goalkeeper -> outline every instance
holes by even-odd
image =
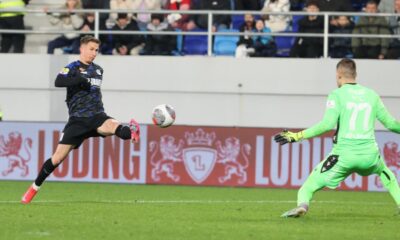
[[[384,160],[381,158],[374,134],[375,120],[376,118],[388,129],[393,132],[400,133],[400,122],[396,121],[387,110],[381,100],[378,94],[371,90],[356,83],[356,65],[354,61],[349,59],[343,59],[337,64],[336,71],[336,76],[337,84],[339,88],[331,92],[328,97],[325,114],[322,121],[314,126],[296,133],[287,131],[284,131],[275,136],[275,141],[282,144],[300,141],[303,139],[308,139],[320,135],[332,129],[337,125],[337,129],[334,138],[334,146],[331,152],[322,162],[317,165],[298,192],[297,207],[284,213],[281,217],[299,217],[305,215],[308,211],[310,202],[315,192],[325,187],[334,189],[348,176],[354,172],[364,176],[374,174],[378,174],[384,186],[390,193],[400,210],[400,189],[396,177],[393,173],[385,164]]]

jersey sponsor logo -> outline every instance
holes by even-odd
[[[328,108],[335,108],[336,104],[335,106],[335,101],[333,100],[328,100],[326,106]]]
[[[66,75],[68,74],[70,69],[68,68],[63,68],[59,73],[59,74]]]
[[[88,81],[89,79],[92,86],[100,87],[102,83],[102,80],[101,79],[93,78],[88,78]]]

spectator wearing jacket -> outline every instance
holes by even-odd
[[[202,0],[197,2],[192,1],[192,9],[195,10],[231,10],[231,0]],[[196,28],[204,29],[208,29],[208,14],[201,14],[199,15],[192,15],[187,27],[189,31]],[[214,13],[213,18],[212,27],[212,31],[215,32],[219,29],[225,29],[229,27],[231,23],[231,19],[230,15],[215,15]]]
[[[290,16],[288,15],[275,15],[269,14],[271,15],[266,15],[263,17],[265,20],[265,26],[269,28],[272,32],[278,32],[285,31],[287,28],[290,20]],[[289,12],[290,8],[290,4],[289,0],[266,0],[263,7],[262,12],[267,14],[270,13]]]
[[[387,53],[389,45],[389,39],[383,38],[352,38],[352,46],[355,59],[356,58],[364,58],[379,59],[383,59]],[[368,16],[361,16],[358,21],[353,31],[354,34],[386,34],[384,35],[390,34],[389,27],[385,17]],[[378,7],[376,1],[371,0],[366,3],[365,12],[372,14],[378,12]]]
[[[132,4],[133,10],[161,10],[161,4],[162,4],[161,0],[132,0]],[[151,21],[151,14],[145,13],[138,13],[134,15],[136,15],[136,19],[139,29],[144,30],[148,27],[147,26]]]
[[[333,58],[343,58],[350,57],[352,56],[351,37],[348,37],[344,38],[331,38],[330,41],[330,53],[329,55]],[[354,28],[354,23],[350,20],[348,16],[338,16],[334,18],[337,23],[337,25],[332,27],[332,28],[331,32],[335,34],[352,34],[352,32]]]
[[[113,34],[113,44],[114,42],[113,53],[115,55],[139,55],[144,46],[145,41],[143,35],[121,34]],[[132,19],[129,19],[129,15],[125,13],[119,13],[117,19],[117,24],[111,30],[124,31],[139,31],[136,21]]]
[[[290,54],[291,57],[312,58],[317,58],[322,56],[323,52],[323,38],[315,37],[299,37],[295,39],[295,43],[292,48]],[[309,15],[300,19],[298,23],[299,25],[299,33],[323,33],[324,24],[324,20],[322,16],[313,15]],[[306,12],[312,13],[319,12],[318,2],[311,0],[307,2]]]
[[[394,38],[396,39],[391,39],[390,42],[388,51],[387,56],[388,59],[399,59],[400,57],[400,38]],[[389,25],[391,33],[396,35],[400,35],[400,18],[396,16],[393,16],[389,17]],[[394,0],[394,13],[400,14],[400,0]]]
[[[69,11],[65,13],[50,13],[47,7],[43,11],[47,12],[50,19],[50,23],[53,25],[58,25],[60,28],[60,30],[73,31],[77,31],[82,25],[84,21],[82,14],[71,12],[82,8],[80,0],[66,0],[65,5],[61,9]],[[53,54],[55,49],[70,46],[75,40],[79,39],[80,34],[76,33],[65,33],[60,36],[56,38],[48,43],[48,47],[47,54]]]
[[[172,51],[176,49],[176,36],[172,35],[157,35],[149,34],[147,36],[143,55],[171,55]],[[151,14],[151,21],[147,27],[147,31],[152,32],[173,31],[172,27],[166,22],[164,22],[164,16],[161,14]]]

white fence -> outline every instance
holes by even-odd
[[[177,13],[193,15],[208,15],[208,30],[204,32],[180,31],[146,32],[147,35],[207,35],[208,39],[208,47],[207,52],[210,57],[212,54],[212,37],[218,35],[260,35],[283,36],[287,36],[320,37],[324,39],[323,50],[323,57],[328,58],[328,42],[329,38],[346,38],[350,37],[365,38],[392,38],[390,39],[400,38],[400,35],[354,34],[337,34],[329,33],[329,18],[333,16],[341,16],[343,15],[356,17],[363,16],[389,17],[393,16],[400,17],[400,14],[378,13],[373,14],[358,12],[320,12],[316,13],[298,12],[285,12],[279,13],[275,12],[267,13],[269,15],[282,15],[299,16],[316,15],[324,17],[324,33],[309,33],[287,32],[263,33],[259,33],[219,32],[212,32],[213,15],[242,15],[247,13],[255,15],[265,15],[265,12],[255,11],[217,11],[193,10],[187,11],[155,10],[150,11],[138,10],[117,10],[87,9],[85,10],[76,10],[72,12],[81,13],[94,12],[95,16],[95,31],[84,32],[88,34],[93,34],[97,37],[101,34],[131,34],[142,35],[144,31],[118,31],[100,30],[99,25],[99,15],[102,13],[124,13],[128,12],[135,13],[160,13],[164,14]],[[10,30],[0,29],[0,33],[42,34],[80,33],[83,33],[79,31],[47,30]],[[27,9],[25,13],[44,13],[44,10],[35,10]],[[69,11],[65,10],[49,9],[49,12],[54,12],[65,13]],[[0,12],[11,12],[9,11],[1,10]]]

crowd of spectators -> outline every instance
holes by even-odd
[[[233,30],[246,33],[240,37],[232,54],[238,57],[271,57],[276,56],[280,44],[276,38],[268,34],[283,32],[316,33],[324,33],[324,17],[316,15],[301,16],[278,14],[293,11],[306,11],[310,13],[323,12],[352,12],[363,11],[373,15],[359,17],[355,16],[337,15],[329,17],[329,32],[336,34],[400,34],[399,17],[392,17],[372,16],[378,12],[392,13],[400,13],[400,0],[220,0],[99,0],[95,1],[85,0],[65,0],[65,4],[59,8],[68,11],[64,13],[57,13],[48,8],[42,9],[48,14],[49,22],[54,25],[58,26],[60,30],[74,30],[82,33],[64,33],[49,42],[47,52],[52,55],[56,49],[60,49],[65,53],[79,54],[79,38],[87,32],[93,31],[95,18],[93,13],[73,13],[77,9],[107,9],[125,11],[125,13],[100,13],[99,30],[107,30],[110,34],[100,34],[102,45],[100,50],[104,54],[127,55],[171,55],[179,53],[183,36],[171,35],[161,35],[147,34],[152,32],[173,31],[208,31],[208,14],[186,14],[182,13],[160,14],[136,13],[132,11],[153,10],[219,10],[260,11],[260,15],[244,15],[213,14],[211,32],[229,31]],[[329,56],[334,58],[351,57],[357,58],[396,59],[400,58],[400,38],[334,37],[329,37]],[[323,37],[287,37],[292,39],[288,57],[318,58],[323,56]],[[10,48],[9,43],[11,34],[2,34],[1,52],[8,52]],[[15,52],[23,52],[23,34],[15,34],[20,38],[12,42],[16,42]],[[142,34],[112,34],[113,31],[142,31]],[[8,16],[0,16],[0,27],[4,28]],[[18,15],[18,19],[23,19],[22,15]],[[26,5],[30,1],[24,1]]]

